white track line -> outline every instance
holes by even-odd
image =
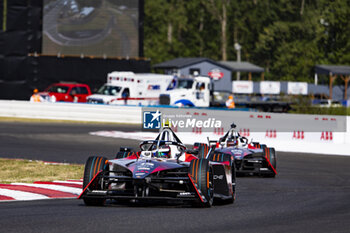
[[[66,181],[71,182],[83,182],[83,179],[76,180],[72,180],[70,179]]]
[[[31,187],[44,188],[58,191],[70,193],[78,195],[80,195],[82,191],[82,189],[78,188],[68,187],[60,185],[42,184],[37,184],[19,183],[12,183],[12,185],[22,185]]]
[[[57,180],[52,182],[56,183],[69,184],[78,184],[83,185],[83,182],[71,181],[59,181]]]
[[[0,195],[7,196],[15,199],[16,200],[37,200],[44,199],[48,199],[50,198],[44,195],[28,192],[20,191],[16,190],[4,189],[0,188]],[[8,201],[12,201],[10,200],[5,200]]]

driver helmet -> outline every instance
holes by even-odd
[[[236,139],[231,139],[227,140],[226,145],[227,143],[227,147],[238,146],[238,140]]]
[[[161,145],[157,151],[154,151],[153,155],[156,157],[161,158],[170,158],[171,156],[171,150],[170,146],[166,145],[162,145],[162,147]]]

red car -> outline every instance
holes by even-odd
[[[33,95],[31,99],[32,99],[34,95],[39,95],[41,96],[46,95],[50,96],[50,102],[57,102],[61,101],[66,102],[86,102],[86,97],[92,94],[89,86],[85,84],[74,83],[70,83],[66,82],[68,83],[59,83],[53,84],[47,88],[44,92],[37,93]],[[36,102],[43,102],[41,101],[33,101]]]

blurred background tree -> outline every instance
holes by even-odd
[[[291,80],[312,82],[315,64],[339,64],[350,65],[350,0],[298,0],[294,1],[284,0],[193,0],[189,1],[183,0],[153,0],[145,1],[144,46],[145,56],[151,58],[154,64],[178,57],[206,57],[216,60],[236,60],[236,52],[234,48],[234,43],[239,43],[242,47],[242,61],[248,61],[266,68],[266,79],[275,80]]]

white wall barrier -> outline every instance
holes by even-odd
[[[216,128],[208,132],[200,128],[193,128],[187,133],[179,133],[184,142],[192,144],[193,142],[200,141],[205,142],[208,136],[211,139],[218,139],[229,129],[229,125],[233,122],[237,125],[237,129],[243,136],[271,147],[275,147],[279,151],[283,151],[313,153],[327,154],[350,155],[350,117],[335,116],[266,113],[233,111],[198,109],[173,109],[178,114],[190,114],[203,119],[213,118],[221,120],[224,124],[221,128]],[[135,124],[140,124],[142,120],[142,107],[97,105],[64,103],[31,103],[27,101],[6,101],[0,100],[0,116],[7,117],[18,117],[27,118],[81,121],[124,123]],[[161,112],[166,110],[160,108]]]
[[[237,130],[242,136],[246,136],[248,139],[265,144],[269,147],[274,147],[279,151],[300,152],[326,154],[350,155],[350,117],[342,116],[318,115],[300,114],[268,113],[237,111],[214,110],[202,109],[179,109],[173,110],[157,108],[163,114],[162,117],[171,119],[176,115],[190,115],[202,120],[211,119],[216,119],[223,122],[222,127],[209,130],[199,127],[194,127],[190,133],[183,133],[178,129],[179,135],[185,142],[191,144],[194,142],[206,142],[208,137],[214,140],[219,139],[230,127],[230,125],[233,121],[237,126]],[[186,117],[183,117],[184,121],[186,121]]]
[[[47,119],[64,120],[81,121],[104,122],[122,123],[139,124],[141,123],[141,107],[117,106],[98,105],[67,103],[32,103],[28,101],[6,101],[0,100],[0,116],[7,117],[20,117],[24,118]]]

